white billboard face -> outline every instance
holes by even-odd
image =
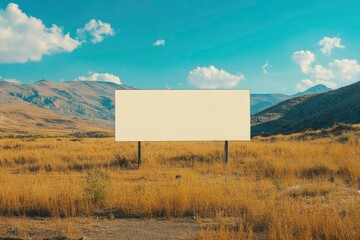
[[[246,90],[117,90],[115,96],[115,115],[116,141],[213,141],[250,140],[250,91]]]

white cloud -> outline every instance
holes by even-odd
[[[331,37],[324,37],[324,38],[320,40],[318,44],[323,47],[319,50],[324,54],[331,55],[332,49],[335,48],[345,48],[345,46],[341,45],[341,38],[337,37],[329,38]]]
[[[320,65],[317,65],[313,67],[309,67],[308,71],[305,73],[315,80],[313,84],[323,84],[331,88],[336,88],[338,85],[343,86],[345,82],[348,84],[359,80],[360,70],[360,65],[357,60],[345,59],[337,59],[329,63],[329,68],[326,68]],[[309,81],[313,81],[308,79],[307,78],[306,82],[301,82],[296,85],[297,90],[308,88],[311,84]],[[332,82],[328,80],[333,79]]]
[[[346,81],[352,81],[357,80],[357,78],[360,73],[360,66],[357,61],[358,60],[343,59],[341,60],[335,60],[329,64],[330,68],[336,77]]]
[[[334,76],[331,70],[326,68],[321,65],[316,65],[312,68],[312,63],[316,61],[315,55],[310,51],[306,50],[302,50],[294,52],[292,57],[296,64],[297,63],[300,67],[301,71],[305,74],[307,74],[317,79],[327,80],[333,78]]]
[[[310,69],[310,74],[316,79],[326,80],[334,78],[334,75],[332,71],[331,70],[320,65],[316,65],[315,67]]]
[[[315,60],[315,56],[311,51],[307,51],[302,50],[294,52],[292,57],[295,62],[299,65],[303,73],[310,73],[311,71],[311,65]]]
[[[313,86],[314,86],[314,85],[313,81],[309,79],[304,79],[306,80],[301,80],[300,82],[296,84],[296,87],[297,91],[302,92]]]
[[[78,38],[82,40],[82,42],[87,42],[88,38],[94,44],[98,43],[103,41],[106,37],[115,35],[115,31],[114,31],[109,23],[105,23],[99,20],[92,19],[82,28],[77,29],[77,32]]]
[[[262,70],[264,75],[268,75],[269,73],[267,69],[269,66],[270,66],[268,61],[267,60],[263,66],[262,64]]]
[[[218,69],[212,65],[208,67],[198,67],[189,72],[188,79],[189,83],[201,89],[207,89],[228,88],[232,88],[236,86],[240,80],[246,79],[243,74],[234,75],[227,72],[222,69]]]
[[[359,80],[360,70],[360,64],[354,59],[337,59],[329,63],[327,68],[322,66],[318,64],[313,67],[312,64],[316,59],[314,54],[311,52],[302,50],[294,52],[292,57],[295,62],[300,66],[302,72],[307,75],[317,83],[322,83],[329,87],[334,88],[338,85],[344,85],[344,81],[353,82]],[[341,38],[330,38],[326,37],[319,42],[324,46],[324,51],[327,53],[331,53],[331,49],[335,47],[339,48],[343,47],[340,43]],[[302,83],[297,84],[297,88],[303,88],[304,84]],[[327,80],[335,79],[331,82]]]
[[[0,63],[24,63],[30,61],[40,61],[44,55],[48,55],[61,52],[71,52],[82,44],[78,40],[71,38],[69,33],[65,34],[63,32],[63,28],[53,25],[49,28],[45,26],[41,20],[23,13],[17,4],[11,3],[4,9],[0,9]]]
[[[163,39],[159,39],[153,43],[153,46],[157,47],[161,46],[165,46],[166,41]]]
[[[120,78],[117,76],[112,74],[106,73],[101,73],[89,72],[87,76],[80,76],[73,80],[76,81],[97,81],[106,82],[110,82],[118,84],[122,84]]]

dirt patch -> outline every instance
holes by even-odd
[[[88,239],[142,239],[192,239],[196,236],[199,229],[197,223],[191,218],[176,219],[170,220],[166,219],[162,220],[156,219],[110,219],[88,218],[62,219],[48,219],[0,218],[0,239],[70,239]]]

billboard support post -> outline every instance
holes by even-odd
[[[139,140],[138,145],[138,165],[140,168],[141,162],[141,143]]]
[[[142,165],[141,142],[189,141],[214,141],[224,143],[224,147],[220,151],[220,157],[224,164],[229,163],[229,141],[251,141],[251,135],[250,126],[251,121],[250,100],[251,95],[249,90],[135,90],[115,90],[115,141],[124,142],[133,142],[138,144],[137,162],[139,167]]]
[[[224,163],[228,163],[228,141],[225,141],[224,148]]]

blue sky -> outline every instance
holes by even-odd
[[[14,1],[0,0],[0,75],[3,79],[14,80],[24,83],[29,83],[44,79],[56,81],[89,80],[120,81],[124,84],[143,89],[216,89],[251,89],[252,92],[267,93],[277,92],[290,94],[320,83],[336,88],[355,82],[360,74],[360,67],[358,63],[360,46],[360,2],[355,0],[297,1],[275,1],[165,0],[143,0],[139,1],[123,0],[112,1],[108,0],[61,0],[24,0]],[[30,19],[40,20],[43,26],[39,25]],[[62,28],[49,30],[54,25]]]

